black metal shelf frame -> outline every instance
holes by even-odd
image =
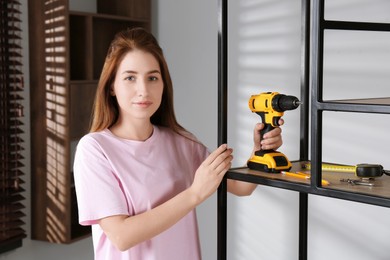
[[[333,111],[390,114],[390,98],[382,98],[385,102],[374,103],[376,101],[364,100],[323,101],[322,95],[324,30],[348,30],[371,31],[390,31],[390,24],[382,23],[351,22],[341,21],[325,21],[324,16],[324,0],[301,0],[301,99],[303,103],[301,107],[300,138],[300,161],[305,161],[309,159],[309,144],[311,148],[311,158],[312,168],[311,173],[312,177],[310,185],[273,179],[237,172],[237,169],[233,169],[227,173],[218,190],[217,196],[218,210],[218,227],[217,260],[227,260],[227,179],[234,179],[279,188],[286,189],[299,192],[299,260],[307,260],[307,244],[308,204],[308,194],[324,196],[386,207],[390,207],[390,199],[383,197],[331,189],[321,187],[322,174],[321,170],[322,158],[322,111]],[[227,24],[228,0],[218,0],[218,129],[218,144],[227,143],[227,130],[228,60],[228,28]],[[309,129],[309,118],[311,120],[311,128]],[[309,130],[311,133],[311,141],[309,137]],[[309,117],[309,109],[312,115]],[[310,67],[310,58],[312,62]]]
[[[376,205],[386,207],[390,207],[390,200],[377,196],[371,196],[321,188],[320,184],[322,177],[321,165],[322,163],[322,143],[323,111],[338,111],[342,112],[375,113],[390,114],[390,98],[331,101],[324,101],[322,92],[323,88],[324,35],[325,30],[344,30],[390,32],[390,24],[384,23],[357,22],[337,21],[333,21],[325,20],[324,16],[325,12],[325,0],[313,0],[311,12],[312,20],[310,35],[311,42],[309,46],[311,55],[312,65],[310,69],[311,90],[311,135],[311,144],[312,182],[312,189],[310,193]],[[375,104],[375,100],[381,101]]]

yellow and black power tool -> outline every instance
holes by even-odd
[[[285,110],[295,110],[301,103],[297,97],[289,95],[280,94],[277,92],[266,92],[256,95],[252,95],[249,100],[249,107],[251,111],[256,113],[261,117],[264,127],[259,133],[262,140],[264,134],[272,130],[279,125],[279,120],[283,115]],[[290,170],[292,166],[291,163],[283,153],[273,150],[257,150],[254,154],[248,161],[247,164],[248,168],[272,173],[277,173]]]

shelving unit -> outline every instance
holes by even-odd
[[[301,107],[301,113],[300,160],[293,162],[293,171],[302,170],[302,163],[309,161],[309,156],[312,167],[310,180],[298,180],[279,174],[270,174],[243,168],[233,168],[228,171],[218,190],[218,260],[227,260],[226,250],[227,188],[227,179],[233,179],[300,192],[299,204],[299,214],[300,219],[299,228],[299,260],[307,260],[307,244],[308,194],[313,194],[386,207],[390,207],[390,177],[381,177],[375,180],[375,187],[355,186],[340,182],[340,178],[351,178],[353,175],[342,173],[330,173],[321,170],[322,160],[322,139],[323,111],[332,111],[358,113],[371,113],[390,114],[390,98],[384,97],[365,99],[337,100],[323,100],[323,93],[324,31],[331,30],[377,31],[390,32],[390,24],[380,23],[334,21],[328,21],[324,19],[324,0],[302,0],[302,50],[301,99],[304,103]],[[219,95],[218,144],[227,143],[227,62],[227,9],[228,5],[227,0],[219,0],[219,29],[218,33],[219,55]],[[327,186],[320,185],[322,178],[330,180],[331,184]],[[313,62],[309,68],[309,59],[310,55]],[[309,144],[312,151],[309,155]],[[309,130],[312,134],[309,140]],[[309,118],[311,123],[311,127],[309,128]],[[312,115],[309,117],[309,109]],[[312,103],[310,107],[306,104]]]
[[[33,0],[29,3],[30,63],[31,108],[31,123],[32,211],[32,239],[60,243],[70,243],[90,235],[90,228],[78,225],[78,212],[72,172],[74,151],[79,139],[88,132],[93,101],[99,77],[110,42],[118,31],[131,27],[143,27],[150,31],[151,23],[151,5],[150,0],[113,1],[97,0],[97,13],[78,12],[69,10],[69,0]]]

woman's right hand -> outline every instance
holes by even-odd
[[[200,165],[195,174],[193,183],[190,188],[196,197],[197,199],[197,204],[199,204],[205,200],[214,193],[217,189],[225,174],[231,166],[233,158],[232,154],[233,150],[231,148],[227,148],[227,144],[223,144],[211,153],[201,165]]]

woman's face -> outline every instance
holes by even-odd
[[[119,66],[116,74],[114,83],[111,92],[111,94],[116,96],[119,107],[119,115],[122,119],[139,120],[146,120],[150,121],[150,117],[156,112],[160,105],[164,86],[159,64],[158,62],[152,54],[139,50],[134,50],[126,54]]]

